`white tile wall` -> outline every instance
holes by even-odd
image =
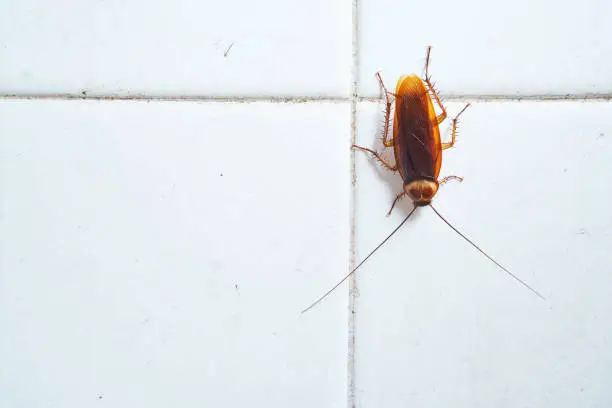
[[[609,93],[612,86],[612,75],[609,68],[612,64],[612,27],[609,23],[612,19],[612,3],[602,0],[589,0],[583,1],[517,0],[509,2],[491,2],[480,0],[425,2],[407,2],[399,0],[362,2],[360,29],[360,74],[363,80],[362,93],[377,96],[377,82],[369,80],[376,71],[382,71],[391,80],[406,72],[421,72],[424,59],[424,47],[429,44],[435,46],[432,56],[432,74],[444,93],[523,95],[528,94]]]
[[[0,90],[10,93],[80,93],[112,95],[141,94],[229,96],[255,95],[294,96],[346,95],[349,91],[351,59],[351,16],[350,3],[316,0],[306,2],[271,0],[253,2],[233,0],[219,2],[184,0],[173,1],[115,0],[61,0],[52,2],[36,0],[26,2],[10,0],[3,5],[4,12],[0,13],[0,62]]]
[[[612,327],[606,323],[612,319],[612,277],[609,272],[612,220],[607,209],[612,201],[612,187],[606,167],[612,160],[612,103],[556,102],[499,102],[474,104],[462,117],[461,133],[454,148],[445,152],[441,175],[454,174],[466,177],[463,183],[449,183],[442,186],[433,204],[449,221],[510,270],[528,282],[546,297],[545,302],[517,283],[449,229],[429,208],[418,209],[416,214],[394,238],[363,266],[358,279],[359,293],[356,305],[356,372],[357,406],[449,406],[544,407],[607,406],[611,399],[609,385],[612,381]],[[401,180],[363,154],[357,156],[357,250],[359,260],[391,232],[412,207],[407,201],[389,218],[384,217],[396,193],[401,191]],[[359,143],[376,146],[373,135],[380,105],[366,103],[359,106]],[[451,113],[463,106],[449,103]]]
[[[320,407],[609,407],[612,403],[612,354],[610,350],[612,307],[611,232],[612,95],[612,6],[604,0],[435,3],[316,1],[203,1],[5,1],[0,8],[0,338],[0,408],[111,406]],[[381,70],[390,90],[401,73],[422,72],[427,44],[433,45],[431,71],[443,95],[455,95],[448,104],[451,115],[468,99],[473,106],[464,114],[456,147],[446,152],[441,173],[465,176],[465,182],[444,185],[434,203],[453,224],[546,297],[542,302],[462,240],[428,209],[423,209],[357,273],[354,313],[348,311],[348,283],[304,316],[301,311],[347,272],[351,248],[359,261],[399,223],[411,204],[405,200],[390,218],[384,216],[402,181],[359,152],[352,186],[351,137],[366,146],[379,146],[382,104],[371,100],[358,103],[352,129],[350,83],[357,83],[359,95],[370,98],[380,95],[374,73]],[[258,103],[213,102],[215,98],[258,98]],[[143,100],[96,100],[97,96],[136,97]],[[289,98],[289,103],[271,103],[278,98]],[[543,100],[568,96],[571,101]],[[593,93],[600,99],[580,101]],[[537,100],[517,102],[516,96]]]
[[[2,200],[0,298],[0,407],[89,406],[101,400],[114,407],[163,407],[179,402],[184,406],[339,406],[345,399],[346,291],[337,293],[320,312],[300,318],[299,312],[321,289],[327,275],[346,271],[349,245],[349,108],[341,104],[213,104],[158,102],[73,101],[3,101],[0,107],[0,135]]]

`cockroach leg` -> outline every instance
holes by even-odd
[[[389,97],[390,92],[389,92],[384,84],[384,83],[380,74],[380,72],[377,72],[376,75],[379,82],[379,84],[383,91],[385,95],[386,102],[389,104],[391,104]]]
[[[379,84],[383,91],[385,96],[386,105],[385,112],[385,121],[383,135],[383,143],[385,147],[391,147],[394,143],[393,139],[387,140],[389,133],[390,116],[391,110],[391,106],[392,102],[389,98],[389,93],[384,84],[381,76],[379,72],[376,73],[379,83]]]
[[[452,131],[451,142],[449,142],[441,143],[441,150],[445,150],[454,146],[457,128],[458,119],[461,114],[470,106],[470,103],[467,103],[465,107],[461,110],[453,120]]]
[[[439,124],[446,119],[447,115],[446,109],[444,107],[432,83],[431,82],[431,78],[429,74],[429,64],[430,58],[431,46],[428,46],[425,67],[425,81],[428,87],[429,92],[432,94],[438,105],[442,111],[442,113],[436,117],[437,124]]]
[[[464,180],[462,177],[451,175],[452,176],[447,176],[437,182],[439,183],[437,184],[441,185],[449,181],[450,180],[455,180],[461,182]]]
[[[376,158],[382,163],[385,167],[394,172],[397,171],[397,165],[393,166],[391,165],[380,156],[380,154],[373,150],[368,148],[356,145],[352,145],[352,147],[371,153]]]
[[[406,195],[406,193],[404,192],[402,192],[397,195],[392,204],[392,205],[387,214],[387,217],[390,216],[396,204],[402,197]]]

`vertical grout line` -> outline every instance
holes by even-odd
[[[355,386],[355,312],[356,294],[358,289],[355,274],[350,278],[349,285],[348,323],[347,378],[347,408],[355,408],[356,403]],[[359,0],[352,0],[352,56],[351,79],[351,145],[356,143],[357,131],[357,108],[359,88]],[[351,162],[350,160],[351,174],[350,217],[350,234],[349,267],[351,271],[356,264],[356,166],[354,149],[351,148]]]

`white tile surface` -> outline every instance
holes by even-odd
[[[426,45],[433,45],[432,75],[439,83],[443,93],[484,94],[521,94],[609,92],[612,87],[612,75],[609,68],[612,64],[612,3],[605,0],[588,0],[584,1],[522,0],[503,2],[484,2],[479,0],[426,2],[407,2],[399,0],[360,2],[360,60],[361,94],[370,96],[379,94],[373,74],[380,70],[389,79],[395,81],[401,73],[422,72]]]
[[[355,326],[347,327],[347,284],[306,315],[298,312],[337,281],[348,269],[350,215],[349,104],[256,104],[0,100],[0,408],[79,407],[105,403],[114,407],[247,407],[509,407],[610,407],[612,312],[610,184],[612,103],[477,103],[464,115],[458,146],[445,155],[442,173],[467,177],[464,183],[444,185],[434,203],[450,221],[548,298],[541,301],[494,266],[424,208],[360,271]],[[60,0],[53,2],[8,0],[0,8],[0,95],[52,94],[195,97],[349,97],[351,81],[358,80],[360,96],[380,96],[374,73],[380,70],[391,91],[400,73],[422,72],[427,44],[433,45],[431,72],[443,95],[480,95],[609,94],[612,87],[612,3],[603,0],[571,1],[457,2],[243,1]],[[411,204],[405,200],[390,219],[384,216],[402,182],[358,152],[356,218],[358,258],[364,256],[399,223]],[[380,104],[361,103],[358,118],[358,142],[371,146],[381,119]],[[346,340],[355,328],[356,355]],[[357,50],[352,48],[352,29],[358,34]],[[357,25],[350,20],[357,4]]]
[[[11,0],[4,3],[0,15],[0,91],[8,93],[39,93],[140,94],[203,95],[347,96],[349,92],[351,61],[351,2],[317,0],[308,2],[269,0],[255,2],[178,0],[173,2],[133,0],[63,0],[51,2],[40,0],[26,2]]]
[[[218,406],[333,407],[345,405],[347,290],[339,291],[321,308],[300,318],[299,313],[332,277],[346,270],[349,241],[349,107],[345,104],[223,104],[58,101],[3,101],[0,105],[0,311],[0,407],[88,407],[100,401],[114,407]]]
[[[456,147],[445,154],[441,175],[455,174],[466,177],[464,183],[450,183],[442,187],[435,199],[435,205],[446,218],[506,266],[545,294],[544,302],[511,279],[449,229],[430,209],[424,208],[359,272],[356,322],[357,406],[484,407],[609,407],[612,403],[609,385],[612,381],[612,326],[612,276],[610,272],[612,240],[610,164],[612,160],[612,103],[557,102],[553,103],[476,103],[465,113]],[[389,219],[384,216],[401,183],[397,177],[375,165],[366,155],[357,156],[357,248],[359,260],[401,221],[411,206],[407,200]],[[381,105],[362,103],[359,114],[359,142],[372,147]],[[452,103],[450,113],[456,113],[460,106]]]

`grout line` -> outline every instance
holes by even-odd
[[[347,325],[348,333],[347,340],[348,344],[347,351],[347,408],[354,408],[356,405],[356,397],[355,392],[356,388],[355,379],[356,374],[355,363],[355,344],[356,340],[355,329],[355,307],[357,292],[358,290],[356,276],[352,275],[349,281],[348,320]],[[351,57],[352,61],[351,74],[351,145],[356,143],[357,131],[357,105],[360,101],[359,90],[359,0],[352,0],[352,52]],[[350,216],[350,230],[349,267],[351,271],[356,265],[356,179],[356,158],[354,149],[351,148],[351,158],[350,162],[351,174]]]
[[[353,69],[352,91],[350,97],[298,96],[217,96],[195,95],[191,96],[169,95],[148,95],[144,94],[114,95],[76,94],[65,93],[47,94],[43,93],[37,94],[32,93],[14,94],[0,94],[0,100],[83,100],[106,101],[152,101],[220,103],[256,103],[260,102],[271,103],[298,103],[321,102],[327,103],[366,102],[380,102],[382,98],[374,97],[360,96],[356,94],[358,85],[357,81],[356,62],[354,62]],[[577,94],[543,94],[521,95],[491,94],[452,94],[444,95],[444,100],[448,102],[459,102],[467,100],[479,102],[515,101],[612,101],[612,93],[581,93]],[[357,52],[353,51],[353,59],[357,59]]]
[[[506,101],[510,102],[531,101],[540,101],[544,102],[557,101],[612,101],[612,93],[583,93],[579,94],[533,94],[517,95],[495,94],[441,94],[443,102],[463,102],[466,100],[478,102],[489,102]],[[377,97],[359,97],[359,102],[378,102],[384,99]]]
[[[25,94],[0,94],[0,100],[24,100],[86,100],[109,101],[159,101],[182,102],[203,102],[226,103],[254,103],[258,102],[277,103],[301,103],[316,102],[341,103],[351,101],[346,97],[289,96],[285,97],[279,96],[224,96],[190,95],[154,95],[140,94],[118,95],[75,94],[65,93],[47,94],[43,93],[39,94]]]

